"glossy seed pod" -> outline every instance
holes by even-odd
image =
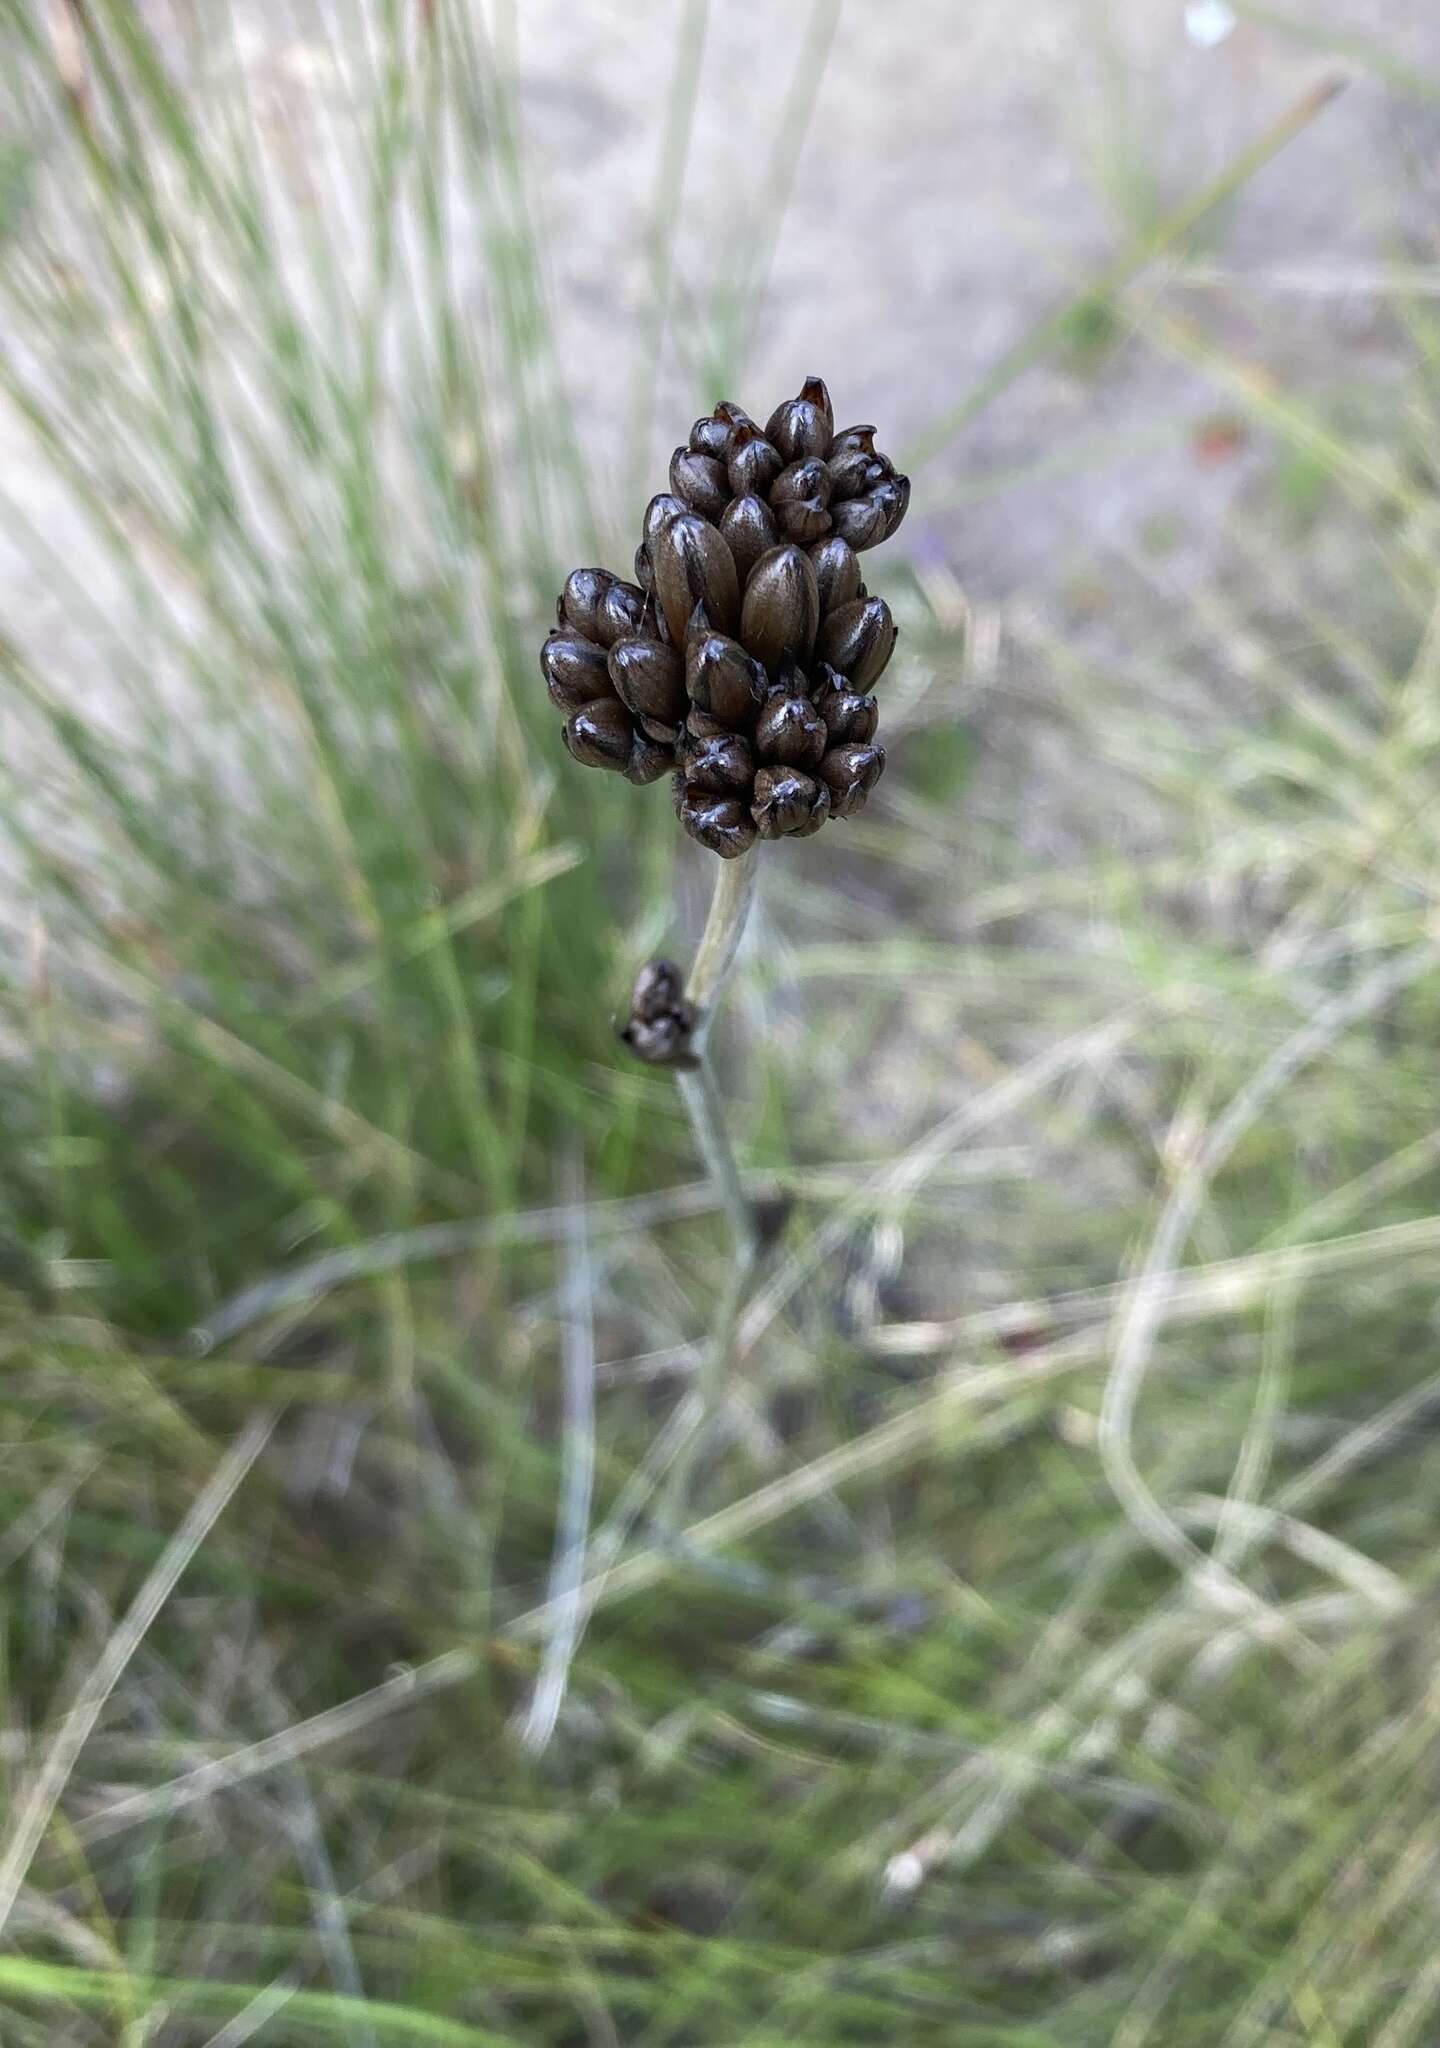
[[[763,698],[767,680],[762,666],[737,641],[721,633],[705,632],[692,636],[686,646],[684,670],[685,686],[692,706],[731,729],[750,724]]]
[[[679,766],[688,783],[694,787],[714,794],[743,795],[749,791],[755,776],[755,760],[749,742],[732,731],[709,737],[686,736],[678,754]]]
[[[672,494],[683,500],[690,509],[713,523],[718,521],[732,495],[725,464],[708,455],[677,447],[672,456],[669,475]]]
[[[701,738],[722,736],[736,729],[709,713],[702,711],[692,704],[686,716],[681,732],[685,735]]]
[[[782,680],[762,705],[755,726],[755,750],[762,763],[805,769],[815,768],[832,741],[825,719],[806,693],[806,677],[796,663],[782,664]]]
[[[548,637],[541,649],[541,664],[552,704],[568,716],[593,700],[614,697],[603,648],[573,632],[556,629]]]
[[[818,496],[808,499],[783,503],[776,508],[781,532],[785,538],[803,547],[807,547],[825,536],[830,530],[832,523],[830,514],[824,502]]]
[[[740,635],[748,651],[768,668],[774,668],[786,654],[806,661],[814,644],[819,621],[819,599],[814,567],[803,550],[792,544],[774,548],[755,565],[746,584]]]
[[[831,613],[820,630],[817,651],[819,658],[846,676],[856,691],[868,690],[881,675],[890,658],[895,640],[895,624],[883,599],[858,600]]]
[[[698,643],[712,634],[717,630],[703,600],[693,607],[683,638],[683,645],[687,653],[691,646]]]
[[[885,756],[883,748],[873,743],[845,744],[830,750],[822,759],[817,774],[829,790],[832,813],[836,818],[847,818],[856,814],[862,809],[884,768]]]
[[[834,413],[830,395],[825,381],[817,375],[811,374],[803,381],[799,395],[800,399],[816,406],[824,418],[828,430],[833,436],[834,428]]]
[[[858,496],[884,481],[890,473],[887,464],[858,450],[829,459],[827,468],[831,483],[831,498],[836,502]]]
[[[642,536],[645,543],[652,546],[657,537],[676,519],[685,515],[689,509],[684,501],[672,492],[663,492],[652,497],[646,507],[642,523]]]
[[[860,424],[839,431],[833,436],[827,451],[828,459],[833,462],[849,454],[857,452],[868,457],[876,456],[875,441],[876,428],[869,424]]]
[[[623,771],[630,782],[638,786],[648,785],[658,780],[673,768],[675,750],[668,740],[657,741],[643,732],[637,732],[627,761]]]
[[[873,738],[878,724],[878,703],[874,696],[853,691],[845,677],[822,662],[819,666],[820,679],[812,690],[811,700],[829,735],[828,746],[867,742]]]
[[[719,522],[719,532],[729,548],[736,565],[738,579],[743,590],[756,562],[780,542],[780,534],[774,516],[768,504],[759,496],[747,494],[733,498]]]
[[[656,593],[675,643],[683,643],[693,609],[703,603],[713,624],[721,631],[732,633],[739,620],[739,586],[734,560],[716,528],[695,514],[688,514],[671,522],[650,541]]]
[[[896,474],[884,485],[878,488],[874,495],[884,504],[887,512],[886,540],[893,536],[904,518],[909,506],[911,491],[911,483],[908,475]]]
[[[755,775],[751,814],[761,837],[771,839],[789,836],[808,836],[821,828],[829,812],[832,797],[825,783],[794,768],[761,768]]]
[[[810,549],[810,556],[816,575],[822,620],[835,610],[854,601],[861,593],[861,575],[858,557],[848,543],[837,535],[832,534]]]
[[[563,738],[572,757],[583,765],[623,772],[629,767],[637,736],[630,715],[615,697],[595,700],[575,713],[563,727]]]
[[[647,594],[638,585],[614,580],[604,593],[597,608],[594,637],[607,648],[620,638],[629,637],[642,630],[645,623],[648,605]]]
[[[746,805],[740,799],[717,796],[684,785],[677,806],[677,814],[686,832],[721,858],[734,859],[747,852],[757,838],[757,828]]]
[[[820,457],[804,457],[788,465],[777,474],[770,488],[770,504],[777,509],[784,503],[818,498],[822,504],[828,504],[830,493],[830,473],[827,465]]]
[[[636,717],[659,721],[672,731],[685,717],[688,700],[685,686],[683,661],[679,651],[652,638],[635,637],[617,640],[608,653],[608,676],[620,700]]]
[[[727,456],[732,430],[732,425],[711,414],[698,419],[693,423],[689,438],[689,447],[694,452],[723,462]]]
[[[780,453],[751,422],[733,429],[727,461],[727,479],[731,494],[737,497],[749,495],[765,497],[784,467]]]
[[[597,567],[577,568],[567,579],[557,606],[557,623],[587,638],[596,638],[598,608],[606,592],[616,579],[610,571]]]
[[[774,445],[787,463],[810,455],[823,456],[829,447],[832,436],[831,424],[820,406],[808,399],[798,397],[783,402],[770,416],[765,429],[766,438]]]
[[[828,533],[831,523],[827,508],[830,496],[830,475],[824,460],[813,456],[800,459],[782,470],[771,487],[770,502],[784,537],[807,546]]]
[[[874,491],[857,498],[845,500],[835,505],[832,515],[833,530],[858,552],[877,545],[886,537],[889,510],[878,501]]]
[[[634,983],[629,1016],[617,1035],[639,1059],[656,1066],[692,1067],[697,1063],[691,1046],[699,1015],[686,996],[680,969],[671,961],[658,958],[644,964]]]

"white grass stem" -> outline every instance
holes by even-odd
[[[583,1167],[577,1149],[566,1166],[566,1202],[568,1225],[564,1241],[562,1348],[563,1411],[560,1503],[547,1601],[556,1616],[521,1733],[522,1744],[534,1755],[543,1752],[553,1736],[588,1608],[583,1596],[595,1466],[595,1351],[593,1313],[594,1278],[587,1237]]]

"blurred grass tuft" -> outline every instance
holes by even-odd
[[[1280,388],[1154,270],[1324,103],[1319,91],[1173,214],[1144,201],[1134,240],[916,440],[933,454],[1021,371],[1056,351],[1155,350],[1193,365],[1261,483],[1237,503],[1234,573],[1193,578],[1180,548],[1094,544],[1083,635],[1039,599],[996,610],[931,554],[882,574],[904,632],[886,715],[901,736],[881,800],[840,847],[803,848],[767,906],[724,1051],[759,1188],[795,1197],[795,1218],[742,1324],[742,1377],[687,1545],[657,1549],[646,1518],[724,1278],[724,1244],[664,1079],[620,1063],[609,1012],[689,900],[666,802],[565,772],[534,659],[560,573],[580,553],[622,563],[635,481],[593,478],[563,390],[504,9],[338,5],[310,21],[314,92],[267,100],[223,9],[205,37],[126,0],[39,11],[0,0],[0,429],[26,459],[0,487],[0,537],[29,566],[34,608],[4,622],[0,983],[0,2036],[5,2048],[340,2043],[1124,2044],[1421,2043],[1433,2038],[1439,1385],[1433,1349],[1440,1168],[1435,1096],[1436,354],[1414,304],[1400,389],[1303,397]],[[737,295],[696,312],[673,253],[709,12],[683,9],[653,212],[639,377],[682,299],[701,383],[742,370],[839,14],[812,9],[755,195],[766,222]],[[542,1665],[563,1431],[562,1345],[582,1309],[596,1420],[585,1620],[542,1756],[519,1741]],[[577,1276],[572,1159],[584,1159],[584,1287]]]

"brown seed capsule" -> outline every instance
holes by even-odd
[[[806,545],[813,543],[829,532],[830,520],[827,509],[830,493],[830,479],[827,465],[818,457],[806,457],[787,466],[771,486],[770,501],[785,538]]]
[[[713,737],[699,738],[687,737],[680,750],[679,765],[687,780],[694,787],[709,792],[728,795],[749,792],[756,771],[754,757],[748,741],[738,735],[728,732]]]
[[[677,814],[685,830],[693,837],[722,858],[733,859],[747,852],[757,836],[756,827],[744,804],[739,799],[716,796],[686,787],[677,804]]]
[[[861,495],[886,479],[888,473],[885,465],[878,459],[867,455],[860,451],[852,451],[830,461],[827,466],[831,482],[831,499],[835,503]]]
[[[541,664],[550,697],[556,708],[569,715],[595,699],[614,698],[614,692],[607,670],[604,650],[578,633],[555,630],[547,638],[541,649]]]
[[[832,404],[828,389],[823,379],[815,375],[809,375],[803,383],[799,395],[800,399],[816,406],[823,416],[832,435],[834,425]]]
[[[722,462],[726,459],[733,430],[731,424],[713,415],[697,419],[692,426],[689,438],[689,446],[692,451]]]
[[[748,724],[763,696],[765,687],[765,672],[738,642],[720,633],[708,632],[690,638],[685,654],[685,685],[692,705],[732,729]]]
[[[684,645],[687,652],[690,647],[716,630],[703,601],[694,605],[684,636]]]
[[[718,519],[731,497],[725,465],[708,455],[677,447],[672,456],[669,475],[672,492],[694,511],[712,522]]]
[[[770,417],[765,430],[767,439],[777,448],[787,463],[809,455],[824,456],[831,439],[831,423],[820,406],[802,396],[783,402]]]
[[[746,586],[741,624],[741,637],[747,650],[768,667],[774,667],[786,653],[805,661],[813,646],[819,619],[819,600],[815,572],[808,556],[796,545],[775,547],[754,566]]]
[[[639,1058],[651,1064],[663,1066],[692,1066],[696,1063],[690,1045],[698,1019],[694,1006],[686,999],[681,971],[673,962],[658,958],[643,965],[635,981],[629,1018],[619,1033],[620,1040]]]
[[[897,474],[874,494],[884,503],[887,510],[886,539],[890,538],[902,523],[909,506],[911,490],[910,478],[906,475]]]
[[[654,593],[653,573],[648,546],[643,540],[637,547],[633,559],[635,582],[648,593]]]
[[[846,818],[860,812],[883,770],[885,759],[884,749],[875,743],[841,745],[826,753],[819,766],[818,775],[829,790],[833,817]]]
[[[573,715],[563,729],[564,741],[573,758],[580,764],[624,772],[629,767],[636,736],[630,716],[615,697],[607,697],[587,705]]]
[[[762,762],[806,770],[815,767],[831,743],[826,721],[805,693],[805,677],[795,664],[789,664],[789,673],[767,698],[755,723],[755,748]]]
[[[845,540],[833,534],[810,549],[810,557],[816,574],[822,620],[831,612],[855,600],[861,588],[860,567],[855,552]]]
[[[820,829],[830,809],[830,794],[825,784],[792,768],[760,768],[755,777],[751,813],[761,836],[767,840],[787,836],[807,836]]]
[[[720,400],[713,410],[713,419],[732,428],[755,424],[750,415],[740,405],[728,400]]]
[[[598,637],[596,624],[599,606],[607,590],[616,580],[611,572],[601,567],[577,568],[567,579],[557,606],[557,622],[590,639]]]
[[[684,721],[684,732],[697,738],[722,736],[735,730],[722,721],[692,705]]]
[[[683,642],[694,606],[703,603],[713,624],[723,632],[733,632],[739,617],[739,586],[733,556],[715,528],[697,515],[689,514],[673,521],[650,541],[656,592],[675,643]]]
[[[788,465],[778,473],[771,486],[769,496],[772,507],[777,509],[786,502],[797,502],[816,498],[824,505],[828,503],[830,492],[830,473],[825,462],[820,457],[805,457]]]
[[[618,639],[635,635],[644,627],[647,608],[647,594],[637,585],[613,580],[598,604],[595,637],[606,647],[613,645]]]
[[[731,492],[736,496],[750,495],[765,496],[784,466],[780,454],[753,423],[746,422],[733,430],[727,464],[727,478]]]
[[[832,517],[834,530],[858,552],[876,545],[886,537],[888,509],[877,501],[876,491],[844,501],[834,506]]]
[[[829,531],[832,523],[830,513],[819,496],[805,500],[783,503],[776,508],[781,531],[785,538],[802,546],[809,546],[825,536]]]
[[[638,717],[658,721],[672,730],[685,716],[686,704],[683,662],[678,650],[651,638],[632,637],[619,640],[609,649],[608,675],[621,701]]]
[[[873,425],[863,424],[847,428],[835,434],[828,447],[827,456],[832,462],[855,451],[872,458],[876,453],[874,442],[876,429]]]
[[[894,647],[895,629],[889,608],[881,598],[858,600],[831,613],[820,630],[818,656],[848,678],[852,688],[858,692],[868,689],[882,673]]]
[[[873,738],[878,722],[878,705],[875,696],[853,692],[844,676],[822,662],[820,666],[820,680],[812,689],[811,701],[829,733],[827,748],[850,743],[864,743]]]
[[[743,591],[755,563],[778,544],[780,535],[770,508],[760,496],[744,495],[733,498],[719,521],[719,531],[729,547],[736,564],[738,578]]]
[[[637,733],[623,771],[630,782],[638,786],[647,785],[657,780],[673,767],[675,755],[673,745],[666,741],[657,742],[643,733]]]
[[[643,542],[652,546],[657,537],[676,519],[685,515],[689,509],[683,500],[672,493],[659,493],[651,499],[646,507],[642,522]]]

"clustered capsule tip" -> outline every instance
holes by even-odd
[[[667,490],[650,499],[630,583],[601,568],[577,568],[565,582],[541,664],[571,757],[643,785],[671,772],[675,812],[687,833],[722,858],[736,858],[761,838],[803,837],[860,811],[884,768],[874,688],[893,652],[897,630],[887,605],[864,587],[858,555],[894,534],[909,507],[910,483],[876,447],[872,425],[837,429],[824,380],[812,376],[760,426],[740,406],[722,400],[671,456]]]

